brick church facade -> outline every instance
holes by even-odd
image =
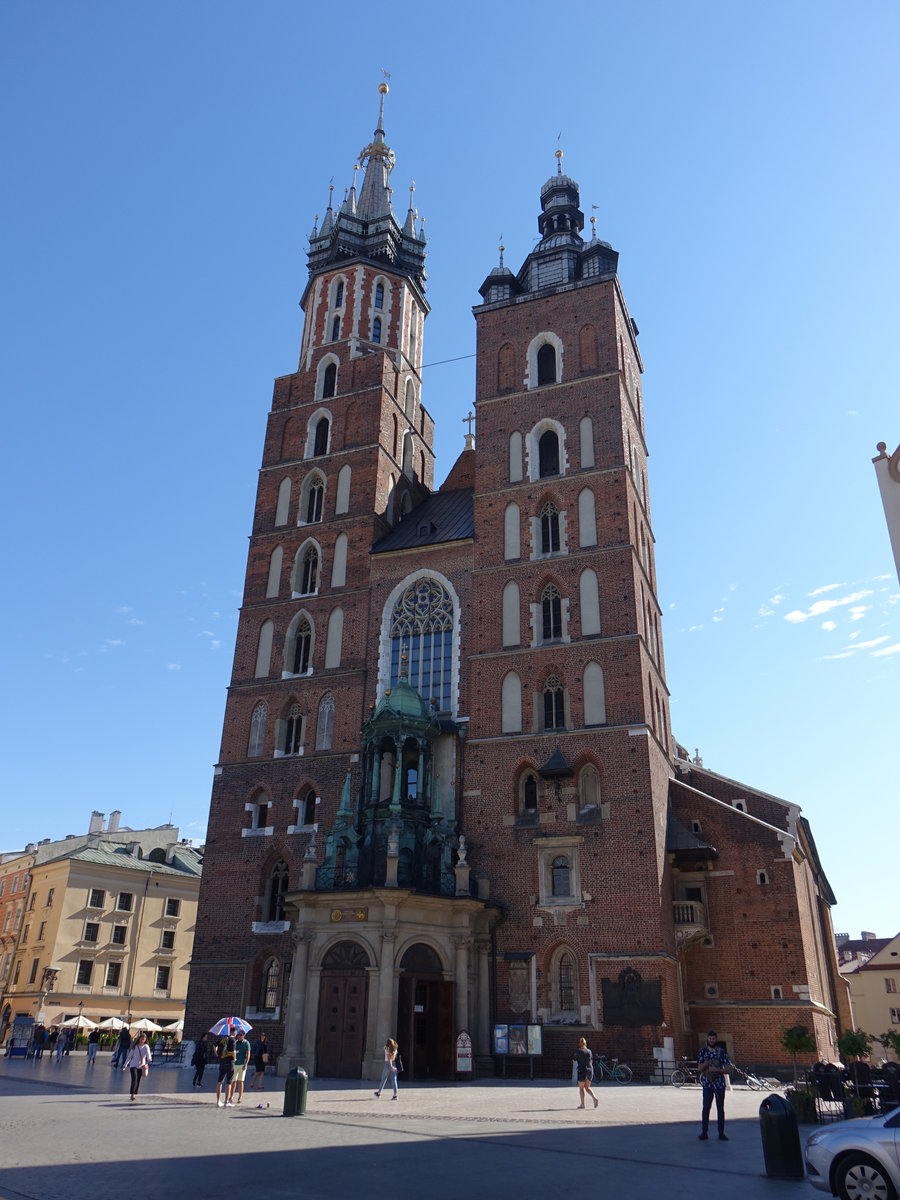
[[[834,955],[829,909],[834,900],[798,807],[706,771],[676,744],[670,726],[648,486],[638,330],[625,305],[613,248],[585,231],[577,183],[558,168],[540,190],[539,240],[516,275],[500,261],[479,289],[475,410],[478,425],[441,487],[435,487],[432,419],[423,402],[421,375],[425,316],[425,240],[412,197],[403,223],[393,213],[382,84],[378,129],[360,157],[363,177],[311,232],[299,367],[277,381],[267,427],[220,759],[216,766],[188,1003],[189,1035],[233,1009],[267,1032],[283,1071],[296,1064],[323,1076],[377,1077],[385,1038],[395,1035],[411,1078],[452,1078],[455,1037],[466,1029],[482,1069],[494,1064],[496,1026],[541,1025],[544,1073],[565,1073],[578,1037],[643,1069],[696,1048],[698,1031],[715,1025],[740,1059],[776,1063],[780,1026],[803,1023],[814,1029],[825,1058],[851,1014]]]

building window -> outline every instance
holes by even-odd
[[[383,309],[384,305],[384,284],[380,282],[376,284],[374,302],[374,307],[377,309]]]
[[[0,880],[0,897],[4,896],[6,885],[6,878]]]
[[[302,561],[300,584],[298,595],[310,595],[315,593],[317,589],[319,566],[319,554],[316,545],[309,545],[305,550]]]
[[[335,363],[331,362],[326,367],[323,376],[322,393],[322,398],[329,398],[334,396],[336,391],[336,383],[337,367]],[[325,454],[325,449],[320,452]]]
[[[342,307],[344,294],[344,284],[343,280],[338,280],[335,291],[334,306],[336,308]]]
[[[127,927],[124,925],[114,925],[112,932],[112,945],[125,945],[126,943]]]
[[[564,709],[564,695],[561,681],[555,676],[551,676],[545,682],[543,692],[544,714],[544,729],[548,731],[565,728]]]
[[[178,918],[180,911],[180,899],[176,898],[167,898],[165,906],[165,916],[171,918]]]
[[[285,725],[285,735],[284,754],[289,755],[299,754],[303,745],[303,714],[299,704],[293,704],[289,710]]]
[[[313,456],[321,456],[327,454],[330,428],[329,418],[322,416],[316,424],[313,451]],[[336,369],[332,362],[326,370],[325,377],[325,384],[323,390],[323,395],[329,396],[334,394],[334,380]],[[332,387],[330,392],[326,391],[329,372],[331,372]],[[319,503],[321,513],[321,497]],[[321,519],[320,516],[314,519]]]
[[[38,942],[42,942],[44,938],[46,927],[46,922],[41,922],[39,926]]]
[[[552,896],[556,898],[565,898],[571,896],[571,889],[570,866],[568,857],[564,855],[553,858],[551,872],[552,872],[551,891]]]
[[[892,1024],[900,1024],[900,1008],[891,1008],[890,1010],[891,1020]]]
[[[106,970],[105,987],[117,988],[120,984],[121,968],[121,962],[112,962],[107,965]]]
[[[600,803],[600,779],[597,767],[592,764],[587,764],[580,772],[578,780],[580,807],[582,811],[599,809]]]
[[[332,325],[331,338],[332,343],[339,340],[340,332],[340,317],[336,316],[333,321]]]
[[[538,799],[537,780],[535,774],[527,773],[522,782],[522,803],[521,812],[523,817],[536,820],[538,815]]]
[[[543,507],[540,514],[541,528],[541,552],[545,555],[560,552],[560,534],[559,511],[552,502],[548,502]]]
[[[36,977],[39,964],[39,959],[35,958],[32,963],[28,982],[30,984],[34,984]]]
[[[779,1001],[783,999],[783,990],[781,986],[771,986],[771,998],[774,1000]]]
[[[542,640],[546,642],[560,639],[562,635],[561,598],[559,590],[553,585],[548,585],[544,590],[541,597],[542,615]]]
[[[52,907],[55,892],[55,888],[50,888],[47,894],[47,898],[45,907]]]
[[[105,890],[101,889],[91,889],[89,895],[89,907],[94,908],[103,908],[105,904]]]
[[[378,344],[381,344],[382,328],[382,322],[380,317],[376,317],[373,321],[372,330],[372,341]]]
[[[169,965],[162,965],[157,967],[156,972],[156,976],[155,987],[157,991],[168,991],[169,987],[170,969]]]
[[[95,943],[99,940],[99,924],[95,922],[87,922],[84,929],[83,941]]]
[[[133,907],[133,894],[128,892],[122,892],[118,894],[117,909],[123,912],[131,912]]]
[[[558,981],[559,1009],[564,1012],[575,1011],[576,1007],[575,992],[575,985],[576,977],[574,956],[567,952],[560,956],[557,967]]]
[[[767,874],[765,870],[758,870],[756,876],[756,880],[758,885],[765,885],[769,882]]]
[[[309,621],[304,615],[298,626],[295,641],[295,650],[292,671],[295,675],[304,674],[308,672],[311,663],[312,629]],[[311,548],[311,553],[317,557],[316,551]],[[307,565],[304,561],[304,573]]]
[[[323,510],[324,490],[324,482],[317,476],[311,483],[308,490],[306,506],[306,515],[305,520],[307,524],[321,522]]]
[[[32,911],[36,905],[37,894],[35,890],[31,895],[29,903],[29,911]]]
[[[175,930],[163,930],[161,937],[161,948],[164,950],[174,950]]]
[[[13,878],[11,888],[11,894],[15,894],[18,890],[19,882],[19,877],[17,876]]]
[[[334,699],[331,693],[327,693],[322,699],[319,706],[316,739],[316,750],[329,750],[332,746],[334,717]]]
[[[540,478],[550,477],[559,475],[559,464],[560,460],[559,441],[556,431],[548,428],[541,436],[538,444],[539,474]]]
[[[274,868],[268,880],[265,898],[264,918],[266,922],[284,921],[284,898],[288,885],[288,867],[284,861],[279,861]]]
[[[30,930],[30,925],[26,924],[23,931],[22,938],[22,944],[27,943]]]
[[[300,811],[301,824],[305,827],[312,827],[316,822],[316,809],[317,799],[314,789],[309,789],[305,794],[298,806]]]
[[[401,593],[394,606],[390,627],[391,651],[390,686],[394,687],[399,680],[401,668],[401,654],[405,651],[407,657],[406,670],[409,683],[426,700],[435,700],[439,711],[451,711],[451,689],[453,634],[453,601],[445,588],[434,578],[422,578],[410,585]]]
[[[93,964],[92,960],[80,960],[78,965],[76,977],[76,985],[81,986],[90,986],[92,976]]]
[[[254,707],[251,719],[249,744],[248,749],[248,757],[258,757],[262,755],[263,749],[267,716],[267,707],[264,702],[260,702]]]
[[[891,977],[884,978],[886,993],[897,994],[897,983],[895,978]]]
[[[556,356],[556,349],[551,343],[546,343],[539,348],[537,355],[537,382],[538,386],[555,383],[557,375]]]
[[[270,959],[263,970],[260,1000],[260,1011],[273,1012],[278,1008],[280,970],[280,962],[276,959]]]

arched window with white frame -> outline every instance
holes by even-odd
[[[329,692],[321,699],[318,710],[316,738],[316,750],[330,750],[332,747],[335,705],[333,695]]]
[[[561,681],[557,675],[550,675],[544,682],[542,695],[543,701],[543,730],[548,732],[565,728],[565,714],[564,691]]]
[[[291,578],[291,589],[293,598],[317,594],[318,590],[321,561],[321,551],[317,543],[313,539],[309,539],[298,549],[294,562]]]
[[[325,480],[320,471],[316,470],[308,475],[302,484],[298,516],[298,525],[318,523],[323,520],[325,485]]]
[[[254,707],[251,717],[247,757],[260,757],[263,753],[266,724],[268,711],[265,703],[261,701]]]
[[[563,377],[563,344],[559,336],[550,331],[544,331],[531,340],[527,352],[526,385],[528,389],[559,383]]]
[[[333,669],[341,666],[343,626],[343,609],[335,608],[329,615],[326,640],[325,663],[325,669]]]
[[[341,468],[338,475],[335,504],[335,515],[340,515],[348,512],[350,499],[351,471],[350,465],[345,463]]]
[[[544,589],[541,596],[541,642],[559,641],[563,636],[562,613],[562,599],[558,588],[552,584],[548,584]]]

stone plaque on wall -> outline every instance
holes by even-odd
[[[661,979],[645,981],[636,970],[629,968],[620,973],[617,980],[605,978],[601,980],[603,1009],[602,1017],[604,1025],[617,1025],[629,1027],[637,1027],[645,1025],[658,1025],[662,1022]]]

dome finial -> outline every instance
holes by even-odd
[[[502,232],[500,236],[499,253],[499,264],[500,268],[504,268],[504,258],[503,258],[505,247],[503,243],[503,237]]]
[[[562,161],[564,153],[559,147],[554,154],[557,159],[557,173],[560,177],[562,174]]]

